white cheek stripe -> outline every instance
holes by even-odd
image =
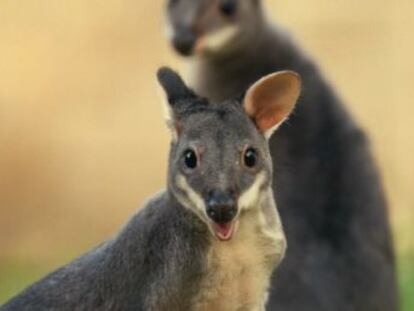
[[[201,44],[200,48],[204,50],[214,51],[218,51],[219,50],[230,40],[237,34],[239,30],[238,26],[234,25],[230,25],[214,32],[208,34],[201,38]]]
[[[201,196],[192,189],[183,175],[178,175],[176,179],[176,182],[179,188],[186,194],[186,198],[180,196],[180,199],[184,202],[181,202],[185,207],[189,209],[193,209],[195,208],[200,212],[204,214],[205,210],[205,206],[204,201]]]
[[[260,205],[259,202],[261,194],[261,188],[265,182],[266,176],[263,171],[256,176],[255,180],[251,186],[245,191],[241,194],[238,200],[238,205],[239,209],[248,209]],[[186,197],[180,196],[180,200],[185,207],[191,209],[195,209],[203,214],[205,213],[205,205],[204,201],[200,195],[192,189],[188,183],[183,175],[177,175],[176,182],[178,186],[186,195]]]
[[[264,172],[260,172],[256,177],[255,180],[251,186],[244,192],[241,194],[238,200],[238,206],[240,210],[243,209],[248,209],[250,208],[258,205],[261,193],[260,189],[263,185],[265,181],[265,177],[266,177]]]

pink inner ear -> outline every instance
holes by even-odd
[[[247,92],[245,100],[245,110],[255,123],[258,129],[263,133],[273,128],[281,123],[290,113],[298,97],[300,90],[300,79],[298,75],[292,72],[285,71],[287,72],[280,72],[268,75],[256,82]]]
[[[266,103],[257,113],[254,120],[257,126],[261,132],[265,132],[280,123],[286,116],[286,112],[281,109],[278,105],[272,105],[272,100],[267,100],[261,101]]]
[[[279,115],[269,115],[267,116],[262,116],[255,119],[256,126],[260,129],[261,132],[264,132],[272,128],[278,124],[283,120],[283,117],[279,117]]]
[[[255,120],[256,126],[261,130],[259,131],[264,132],[273,127],[275,123],[275,118],[272,116],[267,116],[269,117],[256,118]]]

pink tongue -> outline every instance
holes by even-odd
[[[218,238],[221,240],[228,240],[232,237],[233,229],[233,223],[221,224],[214,223],[214,229]]]

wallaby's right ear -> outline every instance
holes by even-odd
[[[158,80],[164,91],[166,96],[167,102],[164,101],[165,107],[165,113],[166,121],[168,126],[171,130],[173,135],[173,139],[176,140],[180,132],[180,121],[177,115],[178,104],[184,100],[197,98],[193,91],[189,89],[178,73],[167,67],[163,67],[158,70],[157,75]]]
[[[298,74],[292,71],[280,71],[268,75],[260,79],[249,88],[244,99],[244,109],[247,114],[253,121],[258,129],[266,138],[270,138],[271,135],[278,127],[289,115],[292,111],[300,94],[301,86],[301,79]]]

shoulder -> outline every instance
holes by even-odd
[[[159,223],[165,216],[164,214],[168,213],[168,203],[167,194],[164,190],[147,199],[136,211],[129,219],[123,227],[119,232],[119,235],[129,234],[130,233],[134,234],[143,233],[149,230],[154,227],[158,227]]]

